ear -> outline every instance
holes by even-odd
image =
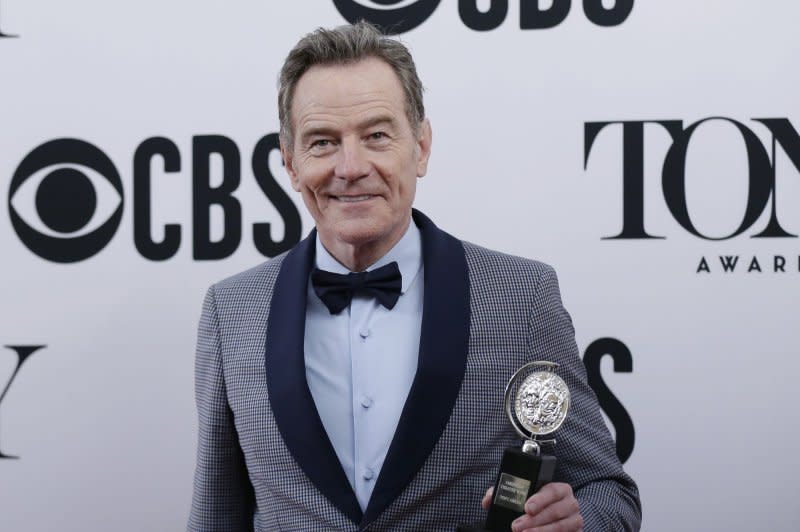
[[[289,174],[291,185],[294,190],[299,192],[300,190],[299,182],[296,171],[294,167],[293,150],[288,147],[282,138],[280,144],[280,149],[284,165],[288,174]]]
[[[432,131],[430,122],[426,117],[420,125],[420,129],[417,141],[418,158],[417,165],[417,176],[421,178],[426,175],[428,162],[431,154],[432,136]]]

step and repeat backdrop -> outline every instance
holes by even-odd
[[[196,434],[193,382],[194,342],[202,299],[208,285],[287,250],[314,226],[280,163],[275,78],[287,52],[305,32],[362,18],[390,27],[413,50],[423,82],[435,139],[429,173],[419,184],[417,207],[461,239],[552,264],[559,273],[564,301],[575,322],[578,344],[621,457],[641,488],[645,531],[798,530],[800,417],[796,404],[800,356],[800,78],[799,3],[786,0],[677,0],[669,2],[638,0],[315,0],[306,2],[146,0],[136,2],[0,0],[0,531],[172,531],[184,528],[191,496]]]

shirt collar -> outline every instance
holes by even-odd
[[[422,243],[420,230],[412,220],[402,238],[386,254],[366,269],[373,270],[394,261],[397,263],[402,276],[402,282],[401,293],[405,293],[414,281],[422,266]],[[350,270],[337,261],[325,248],[317,236],[316,245],[315,266],[320,269],[341,274],[348,274]]]

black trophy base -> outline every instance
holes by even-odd
[[[476,525],[459,525],[456,530],[460,532],[510,532],[512,522],[524,513],[524,505],[528,498],[544,485],[552,480],[556,464],[556,457],[549,455],[536,456],[515,448],[510,448],[505,450],[500,466],[500,470],[494,488],[494,496],[484,526]]]

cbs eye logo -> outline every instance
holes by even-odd
[[[76,139],[56,139],[37,147],[23,159],[12,178],[9,193],[9,211],[12,224],[18,236],[29,249],[46,260],[61,263],[70,263],[83,260],[98,253],[113,237],[120,223],[123,210],[123,189],[119,173],[110,159],[99,149],[90,143]]]
[[[430,17],[439,5],[440,0],[418,0],[410,2],[406,0],[334,0],[334,4],[338,10],[347,21],[353,24],[363,19],[379,27],[385,34],[395,34],[404,33],[417,27]]]
[[[428,19],[440,4],[440,0],[333,0],[336,7],[345,19],[352,24],[363,19],[376,25],[386,34],[394,34],[403,33],[417,27]],[[572,8],[572,0],[552,0],[548,2],[540,2],[536,0],[519,0],[519,27],[523,30],[544,30],[558,26],[566,19]],[[506,20],[509,9],[509,0],[494,0],[481,2],[477,0],[458,0],[458,12],[462,22],[471,29],[477,31],[488,31],[496,29]],[[583,0],[583,10],[587,18],[593,23],[602,27],[618,26],[628,18],[633,8],[634,0]]]

